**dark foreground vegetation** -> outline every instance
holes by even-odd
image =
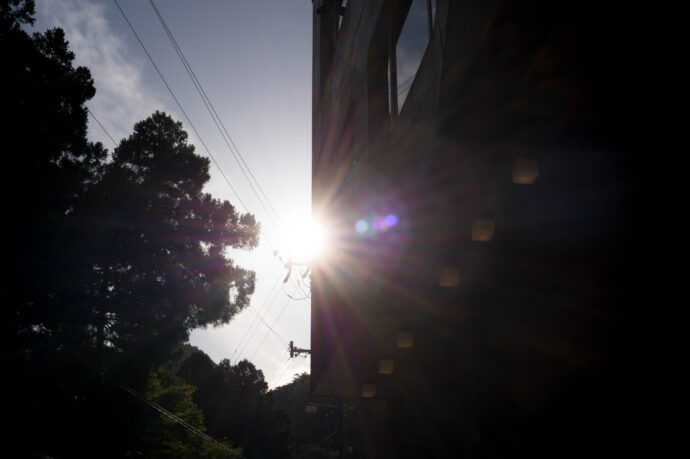
[[[250,302],[256,276],[225,257],[226,248],[250,250],[258,245],[259,225],[251,214],[240,214],[231,203],[213,198],[202,190],[209,177],[209,159],[197,155],[180,123],[160,111],[135,125],[132,133],[111,152],[87,139],[87,103],[96,93],[89,69],[73,66],[74,57],[60,28],[29,34],[34,18],[33,0],[0,0],[0,50],[3,60],[5,122],[3,126],[6,207],[4,211],[7,284],[0,322],[3,328],[3,387],[9,407],[4,449],[8,457],[293,457],[295,448],[288,415],[277,409],[261,371],[248,361],[214,363],[201,351],[184,345],[193,328],[227,323]]]

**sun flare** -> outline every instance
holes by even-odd
[[[316,219],[312,217],[298,220],[287,225],[282,239],[281,250],[283,254],[297,262],[309,262],[323,254],[326,248],[326,236],[324,226]]]

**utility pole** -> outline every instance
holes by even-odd
[[[292,358],[301,354],[309,354],[312,352],[308,349],[306,349],[298,348],[294,347],[294,342],[290,341],[288,349],[289,349],[290,354],[290,358]]]
[[[304,279],[309,273],[311,269],[311,265],[309,262],[297,261],[293,261],[291,253],[287,260],[283,260],[278,251],[274,249],[273,253],[280,261],[285,267],[288,271],[283,283],[287,283],[292,272],[293,266],[305,266],[307,267],[306,271],[301,275]]]

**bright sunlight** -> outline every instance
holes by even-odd
[[[312,217],[290,222],[287,224],[284,235],[281,242],[281,247],[280,254],[288,258],[292,258],[296,262],[308,262],[317,257],[323,254],[326,248],[326,237],[323,225],[316,219]]]

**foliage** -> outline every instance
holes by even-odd
[[[155,450],[172,452],[170,428],[157,414],[142,415],[140,403],[118,387],[120,380],[147,393],[202,428],[201,412],[191,403],[192,389],[156,370],[193,328],[226,323],[249,303],[255,284],[254,273],[238,266],[225,256],[228,248],[251,249],[258,245],[259,225],[251,214],[240,214],[229,202],[216,199],[202,191],[209,178],[209,160],[196,154],[181,124],[160,111],[135,125],[133,133],[119,144],[111,156],[101,144],[87,141],[87,102],[96,93],[89,69],[76,66],[63,31],[58,28],[31,35],[24,29],[33,23],[34,1],[0,0],[0,45],[6,89],[2,97],[8,116],[4,124],[4,170],[22,178],[22,187],[5,180],[7,247],[11,264],[7,282],[11,287],[0,317],[7,344],[3,357],[5,391],[12,395],[9,414],[14,420],[9,439],[29,452],[66,457],[121,457],[129,447],[148,438],[147,457],[152,457]],[[224,457],[205,446],[192,456]]]
[[[6,0],[0,3],[0,33],[8,30],[12,31],[18,29],[21,24],[33,24],[34,20],[33,16],[35,12],[35,2],[32,0]]]
[[[150,458],[235,458],[242,457],[242,449],[234,449],[225,441],[225,448],[221,445],[210,441],[197,434],[166,416],[159,415],[149,423],[143,436],[141,447],[135,452],[128,455]],[[203,421],[203,413],[191,398],[195,388],[172,375],[162,368],[151,371],[144,393],[146,399],[162,407],[185,422],[203,432],[206,430]]]
[[[254,248],[258,241],[258,226],[251,215],[239,215],[229,202],[216,200],[201,190],[208,179],[209,161],[195,154],[180,123],[159,111],[149,118],[135,125],[134,133],[117,147],[101,181],[85,197],[83,207],[74,211],[92,230],[83,241],[90,253],[98,253],[97,257],[89,261],[84,288],[94,293],[87,307],[97,309],[92,335],[100,349],[106,343],[111,354],[117,357],[119,352],[129,356],[128,366],[132,366],[131,355],[144,357],[145,362],[164,362],[175,345],[186,340],[191,329],[202,326],[226,323],[249,303],[255,281],[254,273],[234,265],[225,255],[227,248]]]
[[[209,433],[216,438],[224,438],[243,448],[246,458],[271,458],[292,457],[292,443],[289,418],[281,411],[275,408],[272,396],[264,379],[263,373],[247,360],[243,360],[233,365],[226,359],[216,365],[202,352],[197,350],[190,353],[180,366],[178,375],[198,388],[193,398],[203,411]]]
[[[12,344],[12,351],[22,353],[28,348],[39,346],[33,339],[38,335],[47,335],[56,324],[51,324],[57,309],[67,307],[69,291],[67,272],[73,267],[69,233],[73,218],[70,213],[78,199],[83,196],[90,184],[100,176],[107,155],[102,145],[89,143],[86,139],[86,110],[83,104],[96,93],[88,68],[73,66],[74,55],[70,52],[62,30],[54,29],[31,36],[18,26],[22,23],[33,23],[33,3],[5,0],[0,3],[0,51],[3,57],[3,75],[7,90],[3,94],[4,107],[9,115],[3,124],[5,148],[5,169],[23,177],[21,191],[6,189],[5,196],[17,195],[14,199],[7,199],[9,253],[13,264],[9,281],[13,287],[9,303],[3,310],[2,324]]]
[[[73,66],[74,57],[60,28],[30,36],[15,24],[30,21],[31,3],[3,2],[3,19],[14,17],[14,26],[6,26],[2,48],[8,57],[7,74],[13,86],[7,102],[14,116],[9,120],[10,168],[28,176],[23,198],[12,202],[14,253],[17,264],[14,298],[5,312],[11,336],[16,339],[14,351],[30,358],[41,358],[59,351],[97,359],[100,367],[125,361],[130,365],[141,363],[142,378],[149,365],[165,362],[172,347],[185,340],[191,328],[226,323],[248,303],[255,283],[254,273],[238,267],[224,256],[228,248],[252,249],[258,244],[259,227],[251,214],[240,215],[229,202],[217,200],[201,190],[209,178],[209,160],[196,154],[181,124],[159,111],[134,126],[134,133],[120,143],[109,162],[104,147],[86,141],[86,101],[96,93],[88,69]]]

